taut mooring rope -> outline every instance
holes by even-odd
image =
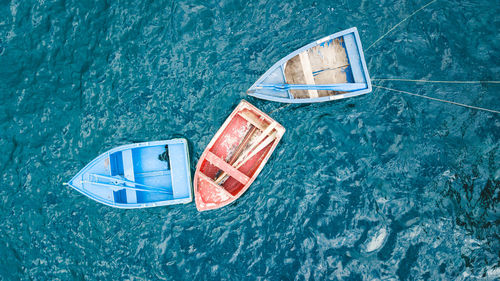
[[[370,80],[377,81],[393,81],[408,82],[429,83],[438,83],[459,84],[500,84],[500,81],[490,81],[486,80],[482,81],[481,80],[475,81],[447,81],[427,80],[408,79],[396,78],[373,78]]]
[[[442,99],[435,98],[423,95],[421,95],[409,92],[385,87],[381,86],[373,85],[373,87],[374,87],[387,90],[406,94],[414,96],[416,96],[432,100],[456,105],[468,108],[479,110],[500,114],[500,111],[489,109],[473,106],[459,103]]]
[[[268,115],[270,115],[275,112],[287,107],[293,104],[289,103],[289,104],[283,105],[275,109],[268,113]]]
[[[404,19],[390,29],[384,34],[380,37],[368,47],[365,51],[368,51],[371,47],[377,43],[391,32],[401,24],[417,13],[423,9],[438,0],[432,0],[432,1],[426,4],[420,8]]]

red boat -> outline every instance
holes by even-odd
[[[194,178],[194,191],[197,210],[202,211],[219,208],[231,203],[242,195],[248,188],[259,174],[282,137],[285,131],[284,127],[264,113],[246,101],[242,101],[230,115],[208,145],[199,160]]]

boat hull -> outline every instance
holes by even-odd
[[[315,41],[291,53],[276,63],[248,89],[247,94],[262,99],[279,102],[290,103],[309,103],[322,102],[358,96],[371,92],[372,88],[359,35],[356,28],[350,28]]]
[[[285,130],[281,125],[246,101],[242,101],[230,115],[205,149],[198,163],[194,178],[194,190],[196,206],[199,211],[203,211],[220,208],[231,203],[241,196],[249,187],[261,171],[284,134]]]
[[[88,197],[98,202],[112,207],[129,209],[161,206],[192,202],[191,180],[187,142],[184,138],[169,140],[130,144],[114,148],[100,155],[94,159],[75,175],[67,184]]]

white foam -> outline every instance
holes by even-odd
[[[385,227],[382,227],[372,238],[368,243],[366,246],[366,252],[371,252],[379,249],[383,244],[387,236],[387,231]]]

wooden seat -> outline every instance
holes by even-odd
[[[187,166],[184,164],[186,160],[186,149],[184,144],[168,144],[168,151],[172,183],[172,191],[174,199],[183,198],[189,197],[191,192],[190,188],[186,188],[186,183],[190,181],[188,177],[190,173]]]
[[[241,110],[243,111],[239,111],[238,114],[254,126],[258,128],[259,130],[263,131],[265,130],[267,126],[266,123],[254,114],[247,110]]]
[[[315,85],[315,82],[312,70],[311,63],[309,59],[308,51],[303,51],[305,52],[299,53],[299,56],[302,67],[302,70],[304,75],[306,84],[311,85]],[[312,98],[317,98],[318,96],[318,91],[316,90],[308,90],[309,96]]]
[[[132,149],[129,149],[122,151],[122,157],[124,173],[124,177],[128,180],[134,182],[135,182],[134,168],[134,164],[132,154]],[[126,191],[127,203],[137,203],[137,191],[130,189],[127,188]]]
[[[254,140],[253,141],[253,147],[254,147],[260,143],[267,136],[272,134],[272,132],[278,124],[277,122],[272,122],[272,123],[268,125],[264,125],[264,121],[258,118],[252,113],[248,111],[240,111],[239,114],[245,119],[253,125],[261,130],[263,132]]]
[[[207,153],[206,160],[213,164],[215,166],[220,169],[227,174],[235,179],[239,182],[245,185],[246,184],[250,181],[250,178],[228,163],[223,160],[213,153],[209,151]]]

